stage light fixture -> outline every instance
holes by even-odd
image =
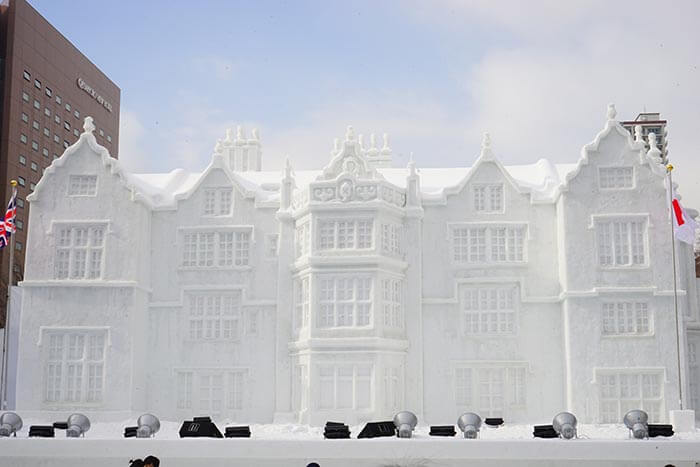
[[[16,432],[22,428],[22,419],[16,413],[12,412],[4,412],[0,417],[0,437],[8,437],[13,434],[16,438]]]
[[[648,415],[645,411],[634,409],[636,410],[631,410],[625,414],[623,421],[626,426],[630,431],[634,438],[639,439],[649,438]]]
[[[137,423],[136,438],[148,438],[152,437],[159,431],[160,427],[160,422],[158,418],[154,415],[150,414],[143,414],[138,418]]]
[[[76,438],[84,435],[90,428],[90,422],[87,416],[82,414],[77,413],[70,415],[67,421],[66,437]]]
[[[460,429],[464,434],[464,438],[469,439],[476,439],[480,430],[481,425],[482,421],[479,415],[469,412],[461,415],[458,420],[458,425]]]
[[[407,411],[403,411],[396,414],[393,420],[395,426],[397,431],[397,436],[401,438],[411,438],[413,431],[417,424],[418,420],[416,415],[411,412]]]
[[[577,435],[577,431],[576,429],[577,421],[576,417],[572,414],[568,412],[561,412],[554,417],[552,425],[555,432],[561,437],[565,439],[574,439]]]

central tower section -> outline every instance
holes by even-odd
[[[349,126],[343,144],[336,142],[331,161],[313,181],[289,197],[288,218],[289,227],[294,229],[294,256],[287,270],[280,266],[280,273],[288,276],[293,289],[288,349],[292,392],[289,406],[294,418],[300,422],[318,424],[335,417],[354,423],[391,415],[404,406],[406,397],[404,390],[407,376],[412,371],[407,366],[407,353],[411,342],[410,322],[415,320],[406,307],[407,274],[410,259],[407,254],[406,188],[389,183],[378,170],[390,156],[387,140],[380,152],[371,137],[371,147],[366,150]],[[287,188],[290,196],[293,190],[282,183],[283,204]],[[287,168],[288,182],[292,182],[291,169]]]

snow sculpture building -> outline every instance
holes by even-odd
[[[174,420],[201,414],[252,422],[386,419],[402,408],[416,412],[423,422],[451,422],[465,410],[515,421],[541,421],[566,408],[583,421],[618,422],[629,408],[643,408],[655,422],[679,406],[671,260],[665,174],[655,147],[648,153],[638,134],[635,140],[616,120],[612,105],[605,126],[574,164],[555,165],[543,159],[531,165],[503,166],[495,156],[488,136],[472,167],[443,169],[391,168],[392,154],[386,136],[380,148],[373,136],[366,148],[350,127],[322,171],[294,171],[289,161],[282,172],[261,171],[261,142],[255,131],[249,139],[240,129],[217,143],[210,163],[202,173],[130,174],[96,142],[89,117],[79,140],[49,167],[32,195],[26,273],[23,283],[17,408],[23,410],[129,413],[149,411]],[[684,319],[681,352],[685,406],[698,404],[698,354],[700,323],[692,247],[679,243],[679,306]]]

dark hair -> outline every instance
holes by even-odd
[[[154,467],[159,467],[160,462],[159,458],[155,457],[156,456],[148,455],[143,461],[144,465],[149,464],[150,464]]]
[[[134,459],[136,460],[131,460],[129,461],[130,463],[129,467],[144,467],[144,461],[140,459]]]

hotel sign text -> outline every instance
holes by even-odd
[[[80,76],[77,80],[78,87],[84,91],[97,101],[101,105],[105,108],[110,112],[112,112],[112,104],[106,100],[100,95],[98,94],[96,90],[86,83]]]

